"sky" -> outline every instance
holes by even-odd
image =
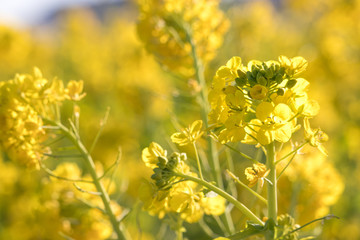
[[[0,24],[10,25],[18,27],[24,27],[38,23],[40,21],[49,14],[57,9],[66,7],[71,6],[77,6],[92,3],[108,2],[112,2],[115,0],[0,0]]]

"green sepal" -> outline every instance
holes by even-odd
[[[236,81],[237,86],[242,87],[245,85],[246,85],[247,81],[246,77],[238,77],[240,78],[235,78],[235,83]]]

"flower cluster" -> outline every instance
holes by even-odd
[[[46,140],[46,133],[43,127],[44,123],[41,117],[55,118],[57,112],[55,105],[59,104],[67,98],[75,100],[73,96],[77,94],[77,100],[82,98],[84,94],[81,94],[82,88],[75,89],[71,86],[75,84],[71,82],[65,90],[62,80],[55,79],[51,82],[44,78],[39,69],[35,68],[33,75],[16,75],[14,79],[0,83],[0,131],[1,135],[0,142],[1,147],[5,150],[10,158],[30,167],[38,167],[38,161],[42,158],[42,154],[51,151],[40,144]]]
[[[344,190],[344,183],[342,178],[335,167],[327,159],[325,155],[318,151],[313,151],[311,145],[302,148],[301,153],[296,155],[291,163],[284,173],[284,178],[278,182],[282,193],[279,197],[279,203],[280,211],[287,211],[291,204],[290,198],[295,195],[298,203],[294,208],[297,221],[302,224],[330,213],[330,207],[338,201]],[[279,158],[285,155],[289,152],[289,148],[285,148],[279,153]],[[279,164],[279,170],[287,164],[284,162]]]
[[[65,181],[54,179],[53,183],[55,192],[58,193],[58,201],[61,201],[64,212],[68,211],[70,212],[63,215],[63,232],[68,236],[78,239],[106,239],[112,236],[113,230],[110,222],[100,210],[105,208],[99,195],[96,195],[96,189],[93,183],[89,182],[79,182],[75,183],[71,181]],[[80,179],[90,181],[91,177],[87,175],[82,176],[80,168],[74,163],[65,162],[57,166],[54,172],[55,176],[72,180]],[[116,216],[120,216],[122,212],[122,208],[116,201],[110,200],[110,207]],[[109,193],[110,194],[115,192],[115,184],[108,178],[106,177],[101,180],[105,186],[110,186]],[[94,208],[85,207],[82,203],[83,201]],[[80,223],[71,219],[75,214]],[[98,165],[96,166],[100,169],[103,167]],[[77,190],[73,188],[75,184]]]
[[[0,239],[63,239],[96,240],[113,238],[113,230],[109,220],[102,211],[103,206],[100,202],[100,196],[91,194],[86,191],[93,191],[91,187],[92,183],[75,183],[76,186],[84,191],[79,191],[75,189],[74,182],[61,180],[53,177],[44,176],[40,171],[30,171],[10,161],[4,161],[0,156],[0,174],[2,177],[0,184],[0,207],[2,215],[1,220],[3,228],[0,232]],[[60,177],[70,179],[80,179],[82,176],[82,171],[77,164],[73,163],[66,162],[59,164],[55,169],[53,173]],[[122,208],[114,201],[111,201],[111,207],[118,218],[122,212]],[[108,179],[104,178],[102,180],[104,185]],[[93,209],[89,206],[97,206]],[[83,179],[88,179],[85,175]]]
[[[184,181],[175,174],[179,173],[196,177],[197,175],[190,171],[190,167],[186,163],[187,158],[185,153],[174,153],[167,157],[167,152],[159,144],[152,142],[149,147],[144,149],[142,155],[143,160],[148,167],[152,168],[154,173],[151,177],[154,182],[143,184],[140,195],[146,209],[152,214],[157,214],[161,219],[168,213],[178,213],[181,218],[190,223],[199,221],[203,214],[214,215],[221,215],[225,210],[225,200],[219,196],[211,196],[212,194],[205,194],[203,189],[197,183],[190,181]]]
[[[190,76],[194,74],[193,63],[191,56],[192,48],[191,43],[197,46],[196,53],[205,64],[215,56],[215,50],[221,46],[223,40],[223,36],[230,24],[218,7],[219,0],[201,0],[197,1],[189,0],[142,0],[139,5],[140,7],[140,17],[138,25],[139,36],[146,45],[147,50],[156,56],[159,61],[172,71],[182,74],[186,76]],[[191,35],[191,41],[189,35]]]
[[[234,142],[240,142],[251,144],[256,144],[267,145],[275,141],[284,143],[289,141],[293,133],[301,127],[297,123],[298,118],[303,117],[305,123],[310,118],[314,117],[319,112],[319,106],[317,102],[309,98],[307,92],[309,84],[307,80],[297,77],[307,68],[307,61],[301,57],[288,58],[284,56],[280,56],[278,61],[271,61],[261,62],[256,60],[250,61],[245,67],[242,63],[240,57],[234,57],[228,61],[226,65],[219,68],[214,78],[211,90],[209,94],[209,99],[211,106],[211,111],[209,115],[209,121],[216,127],[220,128],[218,138],[221,143]],[[326,137],[318,136],[322,131],[313,131],[308,124],[305,128],[306,139],[310,141],[313,146],[319,147],[320,143],[326,140]]]

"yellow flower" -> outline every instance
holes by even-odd
[[[47,89],[46,90],[46,94],[48,97],[49,102],[59,102],[64,101],[66,97],[64,85],[63,81],[58,79],[54,79],[51,84],[51,86]]]
[[[151,183],[143,183],[140,190],[140,198],[144,203],[144,207],[150,214],[157,215],[162,218],[168,213],[176,214],[187,222],[192,223],[200,220],[204,213],[208,214],[217,215],[222,214],[225,208],[225,201],[219,197],[205,197],[201,187],[199,187],[197,183],[190,181],[181,181],[182,179],[174,175],[174,172],[197,177],[197,174],[190,172],[190,168],[185,162],[187,156],[183,153],[172,153],[168,159],[165,159],[166,153],[159,145],[152,143],[148,148],[144,149],[143,154],[144,163],[154,167],[153,169],[154,173],[151,177],[154,181]],[[162,158],[166,160],[160,164],[155,165],[154,163]]]
[[[39,168],[38,162],[43,157],[42,153],[49,153],[49,149],[41,145],[42,142],[46,140],[46,134],[43,128],[43,123],[39,115],[30,105],[23,101],[22,97],[22,92],[19,91],[19,86],[13,79],[3,83],[0,86],[0,96],[1,100],[0,115],[0,132],[1,136],[0,140],[0,144],[8,154],[11,159],[32,168]]]
[[[67,88],[65,89],[66,97],[71,100],[76,101],[80,101],[84,96],[85,98],[86,93],[82,93],[83,91],[83,81],[75,81],[71,80],[67,85]]]
[[[145,44],[147,50],[155,55],[156,59],[170,70],[188,76],[194,75],[193,62],[191,55],[192,50],[188,35],[191,34],[192,41],[196,47],[196,52],[200,59],[205,63],[211,60],[215,55],[215,51],[221,46],[224,34],[227,30],[229,25],[228,21],[218,7],[219,0],[200,0],[196,1],[190,0],[139,0],[140,13],[140,17],[138,25],[138,33],[141,39]]]
[[[306,68],[308,65],[307,61],[302,57],[298,56],[299,57],[289,58],[285,56],[280,56],[279,59],[280,64],[281,62],[281,66],[285,67],[286,71],[287,74],[291,76],[297,75],[306,70]]]
[[[173,134],[171,137],[171,140],[175,143],[180,144],[178,145],[183,146],[191,143],[192,144],[193,143],[203,135],[203,131],[201,130],[203,122],[201,121],[203,120],[196,120],[187,128],[181,129],[181,131]]]
[[[227,82],[235,81],[235,79],[241,77],[239,74],[244,68],[242,64],[242,61],[240,57],[234,56],[236,57],[233,57],[227,62],[225,66],[222,66],[217,70],[216,75],[218,78],[223,79]]]
[[[304,136],[311,146],[316,147],[320,150],[320,152],[324,154],[326,156],[328,155],[327,151],[323,145],[321,144],[323,143],[327,141],[328,141],[328,135],[318,128],[319,129],[312,129],[309,122],[309,118],[307,118],[305,117],[303,121],[304,127]]]
[[[81,171],[77,164],[68,162],[64,163],[63,163],[57,166],[55,170],[52,172],[57,176],[58,176],[70,179],[80,179],[81,175]]]
[[[294,127],[294,122],[290,120],[292,116],[291,109],[286,105],[281,103],[275,106],[269,102],[263,102],[257,106],[256,111],[256,116],[261,122],[260,128],[256,134],[256,138],[260,144],[265,145],[269,144],[275,140],[281,142],[286,142],[290,140]]]
[[[208,193],[206,197],[202,198],[201,200],[201,204],[204,210],[205,214],[209,215],[213,215],[217,216],[223,214],[225,211],[226,204],[225,206],[226,201],[224,198],[216,194],[217,195],[215,196],[207,196],[211,194]],[[211,192],[210,193],[214,194],[216,193]]]
[[[186,184],[178,184],[173,187],[169,194],[169,209],[174,212],[180,213],[182,218],[189,222],[197,222],[203,215],[203,211],[200,204],[202,196],[200,193],[195,191],[195,186],[192,184],[184,183]]]
[[[318,103],[314,100],[310,100],[308,97],[307,92],[309,86],[309,82],[302,78],[297,78],[296,83],[293,87],[286,90],[283,95],[274,95],[272,100],[276,103],[285,103],[291,108],[294,113],[298,113],[303,116],[310,117],[316,116],[318,113],[320,108]]]
[[[159,161],[159,157],[166,159],[167,151],[163,149],[160,145],[154,142],[151,142],[148,148],[143,149],[142,154],[142,159],[146,166],[152,168],[156,168]]]
[[[304,146],[301,151],[301,154],[297,154],[284,173],[282,180],[278,182],[279,184],[279,189],[282,193],[279,197],[279,207],[281,212],[286,212],[291,205],[290,199],[296,194],[298,203],[294,209],[296,215],[300,224],[304,224],[316,218],[322,217],[329,213],[332,205],[333,205],[338,201],[342,194],[345,186],[343,177],[339,174],[338,169],[331,162],[327,160],[326,156],[319,151],[316,151],[312,146]],[[278,159],[280,159],[292,150],[286,147],[278,155]],[[279,162],[278,169],[283,169],[287,163],[287,161]]]
[[[254,86],[250,89],[250,94],[251,98],[258,100],[262,100],[267,96],[268,90],[267,88],[261,85],[258,84]]]
[[[242,113],[235,113],[228,117],[228,118],[225,122],[225,129],[224,129],[219,133],[218,140],[223,144],[229,142],[238,142],[244,139],[245,135],[245,131],[243,125],[243,117],[244,117]]]
[[[245,169],[245,173],[246,177],[249,182],[249,186],[251,187],[255,185],[259,180],[260,182],[260,186],[262,187],[264,183],[264,178],[269,174],[270,170],[271,169],[267,170],[265,165],[260,163],[256,163],[258,164],[253,164],[253,167],[249,167]]]

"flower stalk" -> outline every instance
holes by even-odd
[[[267,152],[267,158],[266,165],[267,167],[270,171],[267,178],[269,181],[268,183],[267,181],[268,201],[268,218],[273,220],[276,224],[277,222],[277,180],[276,175],[275,152],[275,148],[274,141],[266,146]]]
[[[108,216],[110,221],[117,236],[118,240],[125,240],[126,238],[120,228],[120,223],[117,219],[110,205],[110,198],[105,188],[98,177],[96,173],[94,161],[89,153],[86,148],[76,134],[59,122],[57,122],[47,119],[43,120],[54,126],[57,126],[66,136],[74,145],[79,151],[85,163],[94,184],[96,188],[99,193],[105,208],[105,212]]]
[[[260,200],[267,205],[268,204],[267,200],[255,191],[242,182],[241,182],[239,178],[232,173],[231,171],[227,170],[226,170],[230,177],[237,183],[243,187]]]
[[[196,46],[188,29],[184,28],[187,36],[187,39],[191,46],[191,53],[193,61],[193,66],[195,70],[195,76],[201,88],[200,95],[200,102],[201,112],[202,118],[205,124],[206,130],[209,126],[208,121],[208,114],[210,108],[208,102],[208,94],[206,82],[204,75],[203,65],[200,59],[197,54],[196,50]],[[208,146],[208,151],[210,159],[210,163],[212,171],[212,174],[216,181],[219,186],[223,188],[223,181],[221,176],[221,172],[220,165],[216,149],[216,144],[212,138],[207,138]]]
[[[196,145],[195,141],[194,143],[193,141],[193,146],[194,150],[197,163],[197,165],[199,173],[201,179],[203,180],[202,168],[201,167],[199,156],[198,151]]]
[[[177,176],[183,178],[183,179],[195,182],[199,184],[216,193],[224,198],[231,203],[237,208],[246,216],[252,221],[258,224],[263,225],[264,225],[264,222],[259,219],[254,213],[243,204],[237,200],[232,196],[220,188],[208,182],[192,176],[176,172],[172,172]]]

